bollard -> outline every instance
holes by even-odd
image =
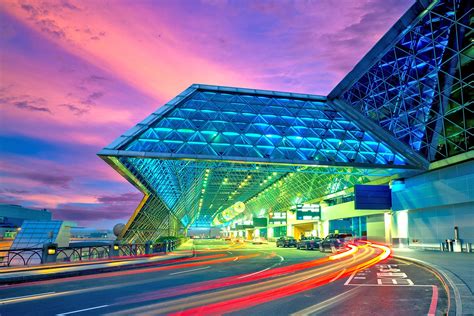
[[[119,243],[116,241],[109,246],[109,258],[116,257],[120,256],[119,255]]]
[[[146,241],[145,244],[145,254],[148,255],[152,253],[152,242],[150,241]]]
[[[43,246],[42,254],[41,263],[51,263],[56,262],[57,258],[57,246],[59,246],[55,243],[45,243]]]
[[[449,239],[446,240],[447,247],[447,251],[449,252],[453,252],[453,240]]]
[[[456,252],[462,252],[462,241],[458,239],[453,241],[453,250],[451,251]]]
[[[466,243],[466,252],[471,253],[472,251],[472,244],[470,243]]]
[[[440,250],[441,252],[445,252],[446,251],[445,248],[445,243],[441,242],[440,245]]]

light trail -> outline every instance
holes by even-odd
[[[129,270],[110,272],[106,272],[98,274],[78,276],[68,277],[58,279],[39,281],[18,284],[10,285],[5,285],[0,288],[0,290],[8,290],[12,288],[25,287],[29,287],[33,285],[55,284],[68,282],[81,281],[95,279],[101,279],[111,277],[116,277],[161,271],[205,265],[229,262],[233,260],[233,257],[221,258],[227,256],[224,254],[215,254],[206,256],[186,258],[182,259],[175,259],[153,263],[153,267],[151,267],[133,270]],[[258,254],[241,256],[240,259],[246,259],[258,256]],[[216,259],[214,260],[198,261],[204,259]]]
[[[293,295],[325,284],[336,278],[348,275],[358,268],[365,266],[365,262],[373,262],[369,259],[381,251],[379,249],[360,247],[357,259],[347,257],[343,260],[336,260],[330,261],[326,258],[326,262],[330,264],[312,269],[304,269],[298,273],[289,273],[289,275],[262,281],[258,285],[252,284],[211,293],[198,294],[193,296],[150,305],[113,314],[119,315],[134,314],[165,314],[188,308],[184,312],[179,312],[175,315],[218,314],[244,309],[289,295]],[[282,267],[266,271],[252,277],[238,280],[228,278],[223,282],[207,282],[203,285],[199,284],[187,289],[183,288],[179,291],[175,288],[162,291],[141,299],[140,301],[147,300],[155,300],[160,298],[186,294],[239,284],[244,282],[248,283],[267,278]],[[292,270],[293,266],[283,267]],[[348,270],[341,275],[342,269]],[[131,301],[123,303],[127,304]]]

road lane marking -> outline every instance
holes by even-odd
[[[361,290],[358,288],[354,288],[350,290],[349,290],[329,299],[326,300],[322,302],[306,308],[291,314],[291,316],[304,316],[319,312],[331,306],[341,302],[348,299],[355,294]]]
[[[436,285],[432,285],[432,288],[433,292],[430,307],[428,314],[428,316],[435,316],[436,314],[437,305],[438,301],[438,288]]]
[[[110,306],[108,305],[100,305],[102,306],[98,306],[84,309],[68,312],[57,314],[55,315],[57,316],[61,316],[71,314],[78,313],[86,311],[98,309]]]
[[[274,264],[267,268],[260,270],[256,272],[239,277],[237,279],[247,278],[247,277],[255,275],[268,270],[276,266],[281,264],[284,260],[284,259],[285,258],[280,255],[276,255],[280,258],[280,262]],[[265,253],[269,254],[267,253],[269,252],[262,251],[260,252]],[[271,252],[270,254],[272,254]]]
[[[390,284],[346,284],[349,286],[353,286],[357,287],[361,286],[370,287],[432,287],[432,285],[427,285],[409,284],[396,284],[398,285]]]
[[[249,274],[236,278],[239,279],[246,278],[260,273],[266,271],[270,269],[270,267],[266,268],[262,270]]]
[[[343,275],[344,272],[345,274],[346,268],[344,268],[338,275],[329,281],[329,283],[336,281],[341,275]]]
[[[2,299],[0,299],[0,304],[3,304],[18,300],[21,300],[33,298],[45,296],[56,293],[57,292],[44,292],[46,293],[41,293],[29,295],[14,297]]]
[[[358,271],[353,271],[355,272],[351,274],[351,275],[347,280],[344,285],[349,285],[349,284],[355,276],[356,275]]]
[[[175,275],[184,273],[193,272],[195,271],[202,270],[210,268],[210,266],[205,266],[207,267],[203,267],[189,270],[176,272],[168,274],[171,275]]]

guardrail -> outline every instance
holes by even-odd
[[[42,248],[29,248],[2,250],[3,258],[0,258],[0,267],[21,266],[27,266],[36,265],[44,263],[61,262],[75,262],[96,260],[123,257],[133,257],[156,254],[164,254],[175,249],[181,244],[180,240],[172,240],[155,243],[149,242],[143,244],[123,244],[116,242],[108,244],[89,246],[77,246],[59,247],[55,244],[51,243],[44,244]]]

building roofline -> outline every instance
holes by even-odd
[[[359,80],[362,75],[363,75],[391,48],[409,31],[411,25],[416,24],[424,15],[428,13],[428,8],[436,4],[439,0],[417,0],[402,16],[372,48],[368,52],[354,67],[336,86],[328,95],[327,98],[331,100],[338,97]]]

